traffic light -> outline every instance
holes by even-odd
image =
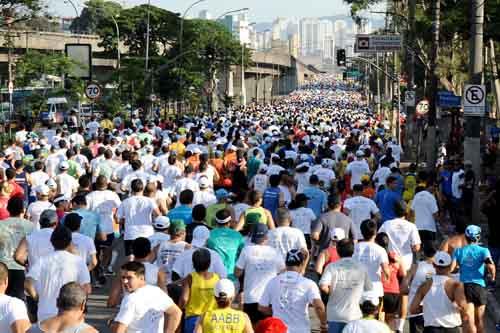
[[[345,66],[346,62],[346,54],[345,49],[340,49],[338,50],[337,51],[337,66]]]

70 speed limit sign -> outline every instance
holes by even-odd
[[[89,83],[85,89],[85,92],[86,96],[90,99],[96,99],[100,97],[102,92],[100,86],[94,83]]]

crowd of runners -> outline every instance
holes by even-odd
[[[20,126],[11,143],[0,152],[0,332],[88,333],[98,331],[85,322],[87,295],[106,285],[107,306],[117,310],[108,323],[111,333],[274,332],[309,333],[318,321],[320,331],[352,333],[419,332],[485,332],[484,317],[488,288],[493,288],[500,247],[483,247],[480,227],[469,223],[472,212],[471,197],[475,179],[469,162],[443,156],[441,165],[433,171],[419,170],[415,164],[402,165],[403,149],[391,136],[389,129],[372,112],[356,88],[326,76],[270,104],[231,109],[212,115],[146,121],[135,115],[126,121],[118,117],[100,122],[93,119],[85,125],[34,130]],[[498,205],[497,192],[492,192],[483,209],[493,221]]]

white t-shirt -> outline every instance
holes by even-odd
[[[56,208],[51,202],[47,201],[36,201],[28,205],[27,214],[30,219],[30,221],[34,223],[36,229],[40,229],[39,221],[41,213],[45,210],[50,209],[55,211],[57,209]]]
[[[368,291],[372,289],[372,284],[364,267],[359,263],[351,258],[341,258],[341,259],[327,266],[318,284],[330,287],[329,301],[327,307],[327,317],[328,321],[345,322],[362,318],[362,313],[359,306],[359,302],[364,291]]]
[[[67,198],[71,198],[74,192],[75,193],[78,189],[79,185],[77,180],[72,176],[66,173],[65,173],[58,175],[55,179],[59,186],[60,194],[64,195]]]
[[[0,295],[0,332],[7,333],[11,333],[11,326],[15,321],[22,320],[26,320],[29,322],[26,306],[22,301],[17,298],[12,297],[5,295]]]
[[[99,214],[101,222],[100,227],[101,231],[107,234],[114,233],[113,224],[113,218],[114,210],[120,206],[121,202],[120,198],[115,192],[108,190],[103,191],[94,191],[86,195],[87,205],[88,209],[98,214]]]
[[[195,271],[193,266],[192,257],[193,253],[198,249],[196,248],[192,248],[182,252],[176,259],[173,266],[173,271],[177,273],[180,278],[184,278],[189,274]],[[217,252],[211,249],[206,248],[210,253],[211,260],[210,265],[208,272],[216,273],[221,279],[227,277],[227,272],[220,256]]]
[[[361,184],[361,180],[362,176],[370,173],[370,170],[367,162],[363,159],[364,160],[356,160],[351,162],[347,165],[346,172],[351,174],[351,190],[355,184]]]
[[[236,263],[236,267],[244,271],[244,300],[245,304],[258,303],[264,291],[265,285],[282,270],[285,268],[285,263],[283,259],[273,247],[266,245],[259,245],[251,244],[243,248]]]
[[[269,166],[266,174],[269,176],[274,175],[279,175],[281,171],[285,170],[284,168],[279,165],[272,164],[270,165]]]
[[[269,244],[275,248],[281,254],[283,259],[285,259],[288,252],[293,249],[307,249],[307,244],[303,232],[299,229],[292,227],[287,226],[283,226],[269,231]]]
[[[376,214],[380,211],[374,201],[370,199],[363,196],[356,196],[347,199],[344,203],[344,208],[349,210],[349,216],[353,222],[353,227],[352,231],[353,235],[353,239],[358,240],[363,239],[363,237],[360,230],[360,226],[363,221],[371,218],[371,216]]]
[[[387,178],[390,176],[391,172],[390,168],[385,166],[383,166],[376,170],[372,177],[374,181],[375,185],[375,189],[378,190],[380,186],[381,185],[385,185],[386,183]]]
[[[36,195],[35,189],[40,185],[44,185],[49,178],[48,174],[43,171],[39,170],[41,171],[36,171],[30,174],[31,182],[31,195],[34,196]]]
[[[217,203],[217,199],[215,195],[213,194],[212,190],[202,190],[204,191],[199,191],[194,193],[193,203],[192,205],[193,207],[199,204],[205,205],[205,209],[206,208],[211,205]]]
[[[290,211],[290,215],[293,227],[294,227],[302,231],[306,235],[311,234],[311,225],[313,221],[317,218],[312,209],[305,207],[301,207]]]
[[[429,192],[424,190],[417,193],[412,201],[411,208],[415,213],[415,224],[418,230],[426,230],[436,232],[436,224],[433,215],[439,211],[436,200],[434,196]]]
[[[97,134],[97,132],[100,127],[99,123],[96,121],[92,121],[87,124],[86,128],[91,136],[95,134]]]
[[[315,175],[317,175],[319,180],[324,182],[323,183],[326,188],[330,188],[331,186],[331,181],[335,180],[335,174],[333,170],[327,168],[321,167],[314,172]]]
[[[120,311],[117,315],[114,320],[127,326],[127,333],[163,333],[165,312],[174,304],[172,300],[166,293],[156,286],[146,285],[125,296],[121,302]]]
[[[125,219],[125,231],[124,240],[133,240],[139,237],[148,237],[154,234],[154,230],[152,224],[152,214],[155,208],[157,207],[155,201],[149,198],[141,196],[133,196],[124,200],[119,207],[117,213],[118,219]]]
[[[188,243],[183,241],[175,242],[167,241],[161,243],[158,249],[157,254],[157,264],[163,271],[167,273],[168,283],[172,281],[172,273],[174,265],[177,259],[188,247]]]
[[[232,206],[233,208],[234,213],[235,217],[235,221],[239,221],[239,219],[242,213],[247,209],[251,207],[251,206],[245,203],[237,203]]]
[[[66,251],[57,251],[47,256],[41,258],[27,273],[27,277],[32,278],[35,282],[35,288],[39,296],[38,309],[38,321],[40,322],[53,316],[57,315],[58,311],[56,304],[56,300],[59,295],[60,288],[68,282],[76,282],[81,285],[90,283],[90,276],[86,265],[83,259]]]
[[[392,331],[386,324],[377,320],[373,319],[361,319],[350,322],[346,325],[341,333],[364,333],[368,332],[379,333],[391,333]]]
[[[297,173],[296,173],[294,178],[297,183],[297,193],[303,193],[306,188],[311,185],[310,184],[309,181],[311,174],[309,171],[305,171],[307,172]]]
[[[53,230],[52,228],[44,228],[33,232],[26,237],[27,242],[28,246],[28,260],[30,267],[33,267],[40,258],[48,255],[54,252],[54,249],[50,240]]]
[[[310,304],[316,299],[321,299],[318,286],[311,280],[304,277],[297,272],[287,271],[271,279],[265,288],[259,304],[267,307],[272,305],[273,316],[282,320],[288,326],[288,333],[311,333],[311,328],[308,310]]]
[[[397,218],[396,219],[385,221],[379,230],[379,232],[385,232],[389,238],[389,249],[397,253],[402,259],[405,270],[409,270],[413,261],[413,255],[412,246],[421,244],[420,237],[416,225],[403,219]]]
[[[80,257],[84,260],[86,264],[88,264],[92,255],[96,254],[96,250],[94,242],[91,238],[78,232],[73,232],[72,235],[72,242],[75,246],[77,250]]]
[[[269,176],[265,174],[258,174],[254,176],[253,181],[253,186],[254,190],[261,192],[259,193],[264,193],[268,186]]]
[[[160,244],[165,241],[171,240],[170,239],[170,235],[167,234],[163,232],[155,232],[154,234],[149,237],[148,238],[151,244],[151,249],[153,249]]]
[[[372,281],[373,289],[381,298],[384,294],[383,288],[381,280],[381,266],[384,262],[388,264],[388,256],[386,251],[382,247],[378,245],[373,242],[363,242],[365,241],[356,243],[353,258],[362,264],[367,269],[368,275],[371,281]]]

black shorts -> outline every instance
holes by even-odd
[[[124,242],[125,256],[129,256],[133,254],[133,244],[134,240],[124,240]]]
[[[18,298],[23,301],[26,299],[24,290],[25,274],[25,270],[14,270],[8,269],[8,286],[5,293],[9,296]]]
[[[250,320],[254,325],[258,323],[260,321],[266,318],[267,316],[258,310],[258,303],[249,303],[243,305],[243,311],[249,316]]]
[[[395,314],[399,313],[401,304],[401,296],[398,294],[396,294],[389,293],[384,295],[383,300],[383,309],[385,313],[391,314]]]
[[[474,283],[465,283],[464,285],[464,289],[465,295],[467,302],[475,304],[473,305],[475,306],[479,306],[486,305],[487,301],[487,292],[486,288]]]
[[[425,327],[424,328],[424,333],[462,333],[462,330],[460,326],[458,327],[451,328],[437,327],[427,326]]]
[[[96,249],[100,249],[107,248],[111,247],[115,237],[114,233],[109,233],[111,234],[107,234],[107,236],[106,240],[103,241],[99,240],[95,240]]]

